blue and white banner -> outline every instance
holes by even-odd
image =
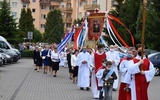
[[[61,43],[59,43],[57,47],[58,53],[62,52],[63,50],[66,46],[71,40],[74,33],[74,28],[73,26],[71,32],[68,33],[67,36],[63,39]]]

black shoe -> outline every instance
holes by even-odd
[[[36,71],[38,69],[35,68],[34,70]]]
[[[84,90],[81,86],[80,89],[80,90]]]
[[[88,87],[85,89],[88,91],[91,89]]]
[[[117,91],[117,90],[113,88],[113,91]]]
[[[53,77],[56,77],[56,75],[53,75]]]

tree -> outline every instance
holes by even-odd
[[[45,25],[45,27],[44,40],[46,40],[46,42],[51,43],[56,42],[54,43],[59,43],[61,40],[64,34],[64,25],[61,13],[61,11],[59,10],[54,9],[56,10],[51,11],[48,13]]]
[[[39,30],[35,29],[34,28],[33,35],[33,42],[37,42],[38,40],[38,42],[42,41],[42,34]]]
[[[122,21],[125,25],[131,32],[134,36],[136,32],[136,24],[138,16],[137,16],[139,12],[140,6],[140,4],[142,0],[136,0],[136,3],[135,0],[126,0],[124,3],[124,0],[115,0],[119,3],[118,4],[114,6],[116,7],[115,10],[111,11],[110,13],[112,14]],[[120,25],[116,23],[114,23],[115,26],[118,31],[125,41],[131,46],[132,46],[131,41],[130,42],[131,38],[129,38],[130,36],[125,28]]]
[[[11,14],[9,2],[8,4],[6,0],[2,0],[4,1],[0,3],[1,7],[0,12],[0,34],[4,37],[10,42],[14,44],[16,41],[15,37],[16,33],[17,29],[16,31],[17,26],[16,28],[16,24],[15,20]]]
[[[26,38],[27,37],[27,33],[30,31],[33,32],[35,30],[34,27],[32,14],[30,8],[27,8],[27,12],[24,8],[22,9],[21,10],[21,15],[19,21],[19,29],[18,34],[19,32],[18,36],[21,37],[20,41],[24,39],[22,38]]]

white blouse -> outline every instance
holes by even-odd
[[[77,67],[76,59],[78,58],[74,55],[72,55],[71,58],[71,66],[75,67],[76,65]]]
[[[51,51],[51,60],[54,62],[59,62],[60,57],[59,54],[53,51]]]

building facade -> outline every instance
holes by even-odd
[[[36,29],[40,31],[42,33],[44,33],[46,18],[47,18],[47,14],[52,10],[56,9],[60,9],[61,10],[65,29],[65,31],[69,29],[67,28],[71,28],[72,24],[74,20],[79,18],[80,19],[85,17],[86,13],[86,11],[95,10],[97,7],[100,11],[101,12],[110,11],[112,8],[113,10],[112,5],[116,4],[114,0],[6,0],[10,3],[11,11],[11,15],[13,15],[16,20],[17,24],[19,21],[20,16],[21,12],[21,9],[24,8],[30,8],[31,10],[34,21],[34,25]],[[0,0],[0,1],[4,1],[2,0]]]

